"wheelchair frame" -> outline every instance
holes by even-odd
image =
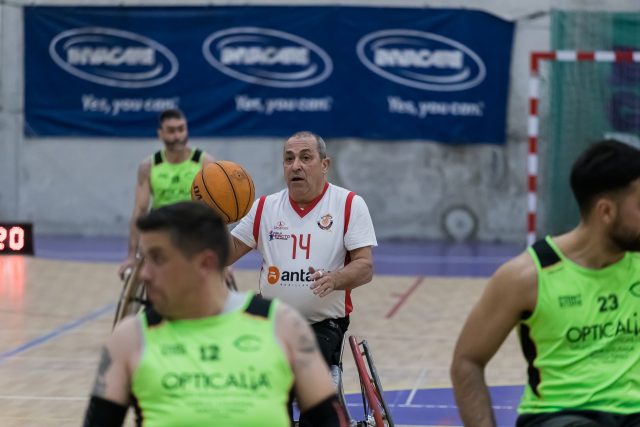
[[[364,420],[360,421],[352,421],[352,425],[366,427],[394,427],[392,417],[384,398],[382,386],[377,371],[369,345],[365,339],[359,342],[355,336],[351,335],[348,339],[359,377],[363,404]],[[340,378],[340,388],[339,390],[340,398],[346,407],[342,385],[342,379]],[[340,362],[340,370],[342,370],[342,356]],[[351,420],[354,420],[348,410],[347,411]]]
[[[114,318],[113,327],[125,317],[129,315],[137,313],[147,302],[146,297],[145,286],[139,278],[139,273],[145,260],[141,256],[136,256],[136,262],[132,268],[125,272],[125,278],[123,286],[117,306]],[[234,275],[230,272],[225,278],[225,282],[228,288],[233,291],[237,291],[237,287]]]

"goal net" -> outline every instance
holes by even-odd
[[[555,51],[551,52],[535,52],[531,54],[530,101],[529,109],[528,192],[527,244],[531,243],[547,234],[559,234],[572,228],[579,222],[579,211],[570,189],[569,178],[571,166],[578,155],[592,143],[607,138],[614,138],[640,148],[640,51]]]

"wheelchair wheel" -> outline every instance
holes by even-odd
[[[371,353],[365,340],[359,343],[355,336],[350,336],[349,341],[352,352],[359,375],[364,409],[365,420],[357,425],[363,426],[390,427],[394,426],[391,415],[383,398],[382,388],[374,365]]]
[[[118,322],[128,315],[137,313],[144,304],[145,302],[145,290],[143,282],[139,278],[139,274],[143,263],[143,259],[139,258],[136,263],[128,273],[125,273],[125,279],[117,307],[113,325],[114,329]]]
[[[363,340],[361,344],[373,383],[374,392],[378,398],[384,412],[383,417],[386,422],[386,426],[390,427],[394,427],[394,424],[392,420],[391,414],[386,403],[384,399],[384,395],[382,386],[375,365],[371,351],[366,340]]]

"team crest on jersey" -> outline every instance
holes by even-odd
[[[320,229],[324,230],[328,230],[332,227],[333,223],[333,218],[330,214],[326,214],[321,217],[317,222],[318,225]]]

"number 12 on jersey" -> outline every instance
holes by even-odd
[[[303,234],[298,235],[294,234],[291,235],[292,239],[292,259],[296,259],[297,255],[297,250],[299,249],[304,252],[306,252],[306,259],[310,259],[310,243],[311,235],[310,233],[306,235],[306,244],[304,240],[305,235]]]

